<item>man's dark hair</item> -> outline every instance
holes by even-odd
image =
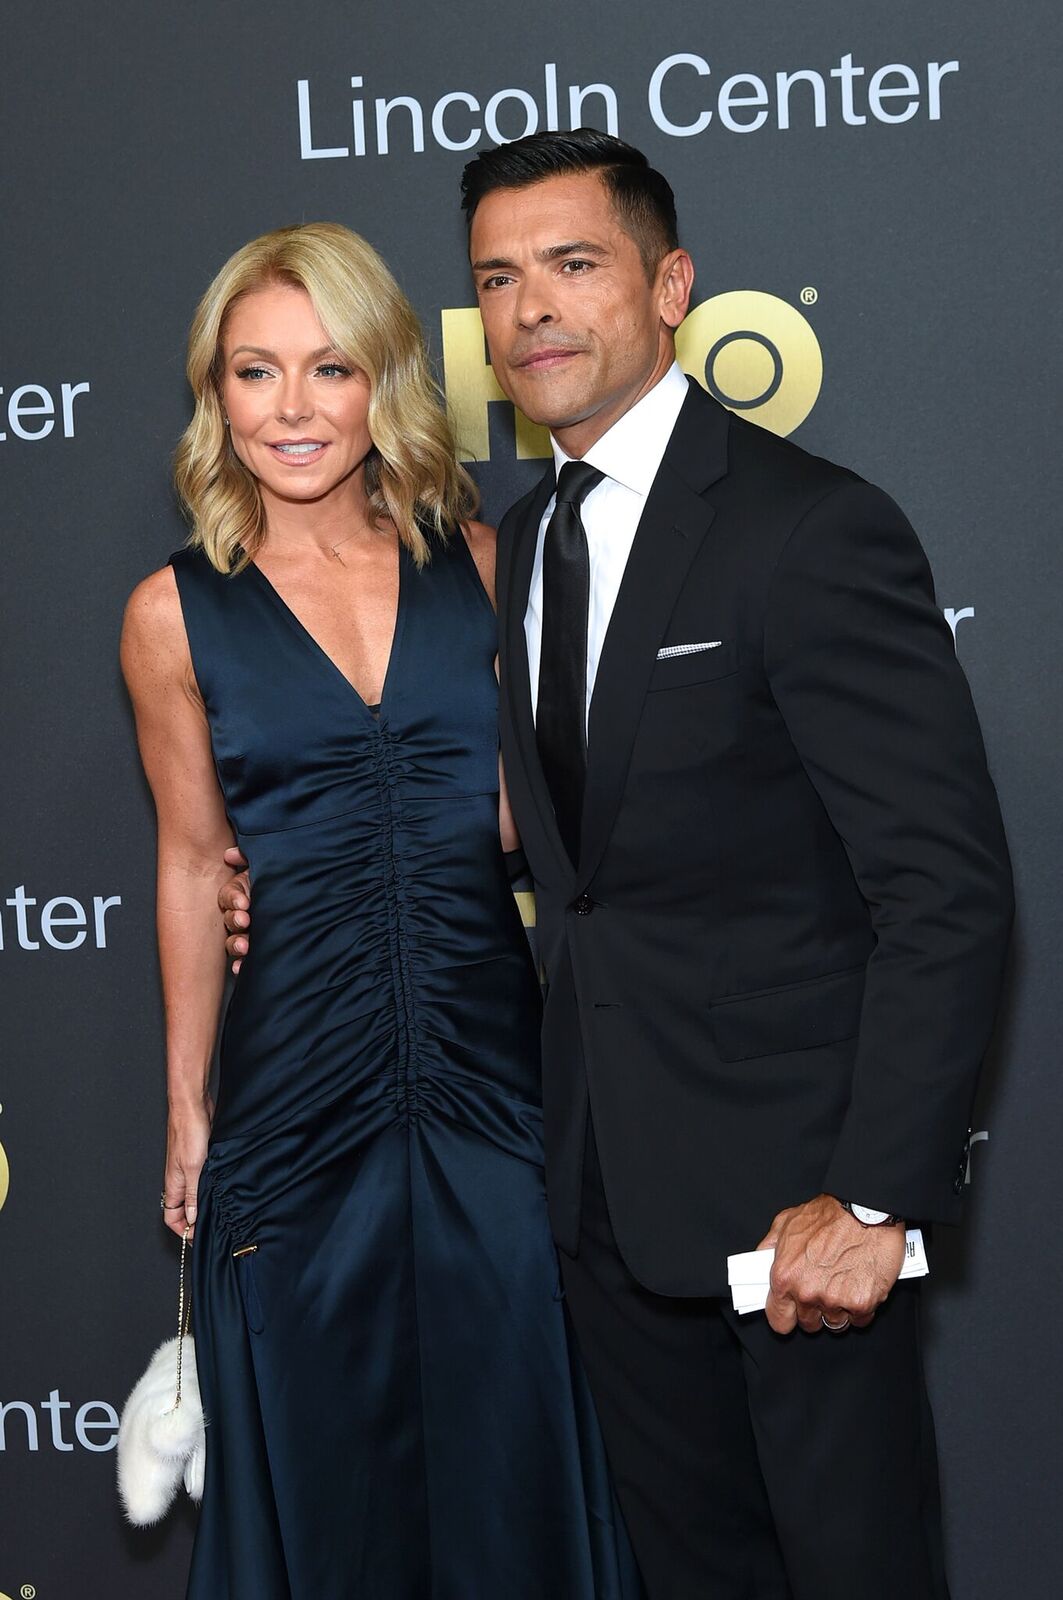
[[[623,228],[636,244],[648,276],[652,277],[662,257],[678,246],[675,199],[668,181],[650,165],[645,155],[625,142],[590,127],[571,131],[539,133],[481,152],[465,166],[461,180],[462,204],[469,228],[480,201],[492,191],[526,187],[560,175],[599,172]]]

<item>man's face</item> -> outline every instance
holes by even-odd
[[[635,242],[623,229],[601,177],[594,172],[554,177],[526,187],[492,191],[478,205],[471,228],[470,251],[478,298],[495,375],[508,397],[532,420],[546,425],[571,454],[581,454],[658,380],[673,360],[672,334],[685,314],[693,275],[689,259],[683,251],[669,252],[649,278]]]

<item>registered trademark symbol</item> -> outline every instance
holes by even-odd
[[[802,303],[806,305],[814,305],[818,300],[818,290],[812,286],[806,286],[801,290],[800,297]]]
[[[22,1600],[35,1600],[37,1592],[35,1588],[32,1584],[27,1583],[22,1585],[19,1592]]]

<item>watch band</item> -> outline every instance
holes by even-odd
[[[861,1227],[868,1228],[895,1225],[904,1220],[898,1215],[859,1205],[844,1199],[836,1197],[842,1208],[852,1216],[858,1222]]]

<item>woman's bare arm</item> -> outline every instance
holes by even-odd
[[[164,1220],[178,1235],[195,1222],[197,1181],[206,1154],[211,1112],[208,1079],[224,985],[224,953],[217,936],[217,893],[228,873],[221,856],[234,841],[215,773],[206,716],[195,681],[174,576],[167,567],[140,583],[128,602],[122,634],[121,663],[135,712],[139,749],[157,813],[157,929],[165,1008],[169,1119],[164,1189],[165,1200],[180,1203],[164,1212]]]

